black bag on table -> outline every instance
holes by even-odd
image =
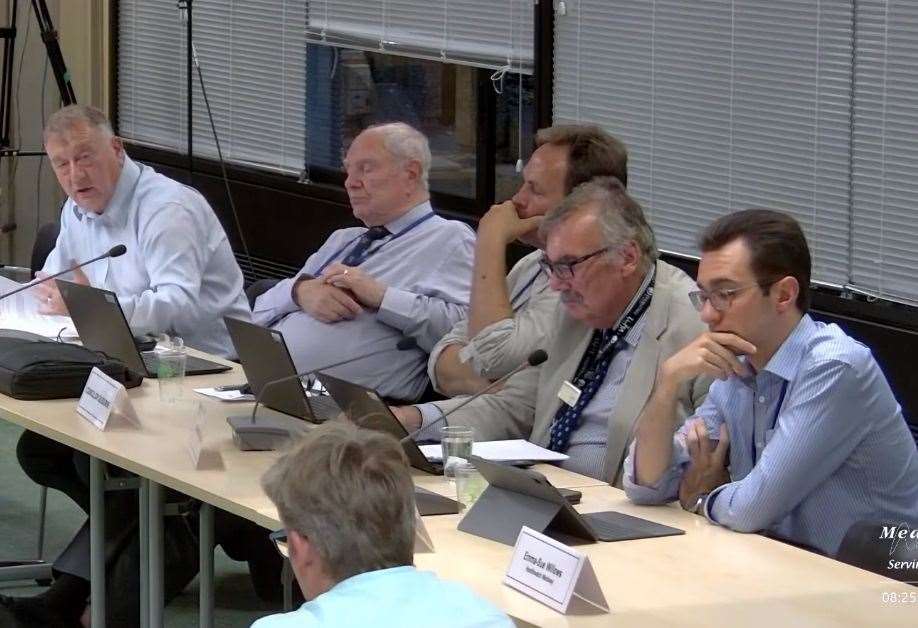
[[[20,400],[36,400],[80,397],[92,369],[96,366],[107,375],[129,388],[138,386],[143,380],[142,376],[131,371],[122,363],[103,354],[75,344],[51,341],[39,335],[21,331],[0,329],[0,393]]]

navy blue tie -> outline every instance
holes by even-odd
[[[346,257],[342,263],[347,266],[358,266],[364,262],[369,256],[374,251],[370,251],[370,246],[375,242],[391,234],[384,226],[375,226],[370,228],[363,234],[359,238],[355,246]]]
[[[601,351],[606,345],[607,332],[612,330],[596,330],[578,368],[574,382],[581,390],[579,397],[573,406],[562,403],[551,426],[548,449],[559,452],[566,452],[571,435],[579,426],[580,418],[584,409],[590,402],[605,379],[609,367],[615,355],[625,343],[621,339],[613,346]]]

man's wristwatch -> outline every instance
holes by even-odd
[[[692,503],[691,507],[687,508],[686,510],[694,514],[703,514],[703,508],[706,500],[710,492],[702,492],[697,495],[694,502]]]

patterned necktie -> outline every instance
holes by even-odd
[[[364,262],[372,252],[369,250],[371,245],[376,241],[390,235],[390,231],[383,226],[375,226],[368,229],[357,241],[356,245],[342,262],[345,266],[358,266]]]
[[[609,367],[615,355],[625,344],[623,339],[619,339],[613,346],[601,351],[615,330],[596,330],[578,368],[574,383],[582,391],[574,406],[562,403],[551,426],[550,434],[549,449],[558,452],[564,452],[567,448],[572,433],[577,429],[582,412],[592,399],[605,378]]]
[[[568,447],[571,435],[579,426],[581,414],[604,381],[610,365],[616,354],[626,346],[625,337],[647,310],[653,297],[656,273],[654,268],[644,281],[642,290],[622,317],[617,327],[603,330],[595,330],[586,351],[582,357],[574,378],[573,384],[580,390],[580,395],[572,407],[563,401],[559,408],[550,429],[549,449],[563,453]]]

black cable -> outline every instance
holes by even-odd
[[[41,183],[44,161],[44,155],[40,155],[39,158],[36,182],[36,201],[35,224],[35,230],[36,238],[40,228],[41,222]],[[46,121],[46,95],[47,77],[49,65],[49,60],[46,56],[42,78],[41,101],[41,112],[42,127],[43,129]]]
[[[220,143],[210,105],[205,86],[202,72],[194,44],[192,43],[193,62],[197,72],[204,102],[218,154],[218,158],[221,169],[222,177],[231,211],[242,246],[244,254],[252,280],[257,280],[252,260],[239,219],[234,202]]]

